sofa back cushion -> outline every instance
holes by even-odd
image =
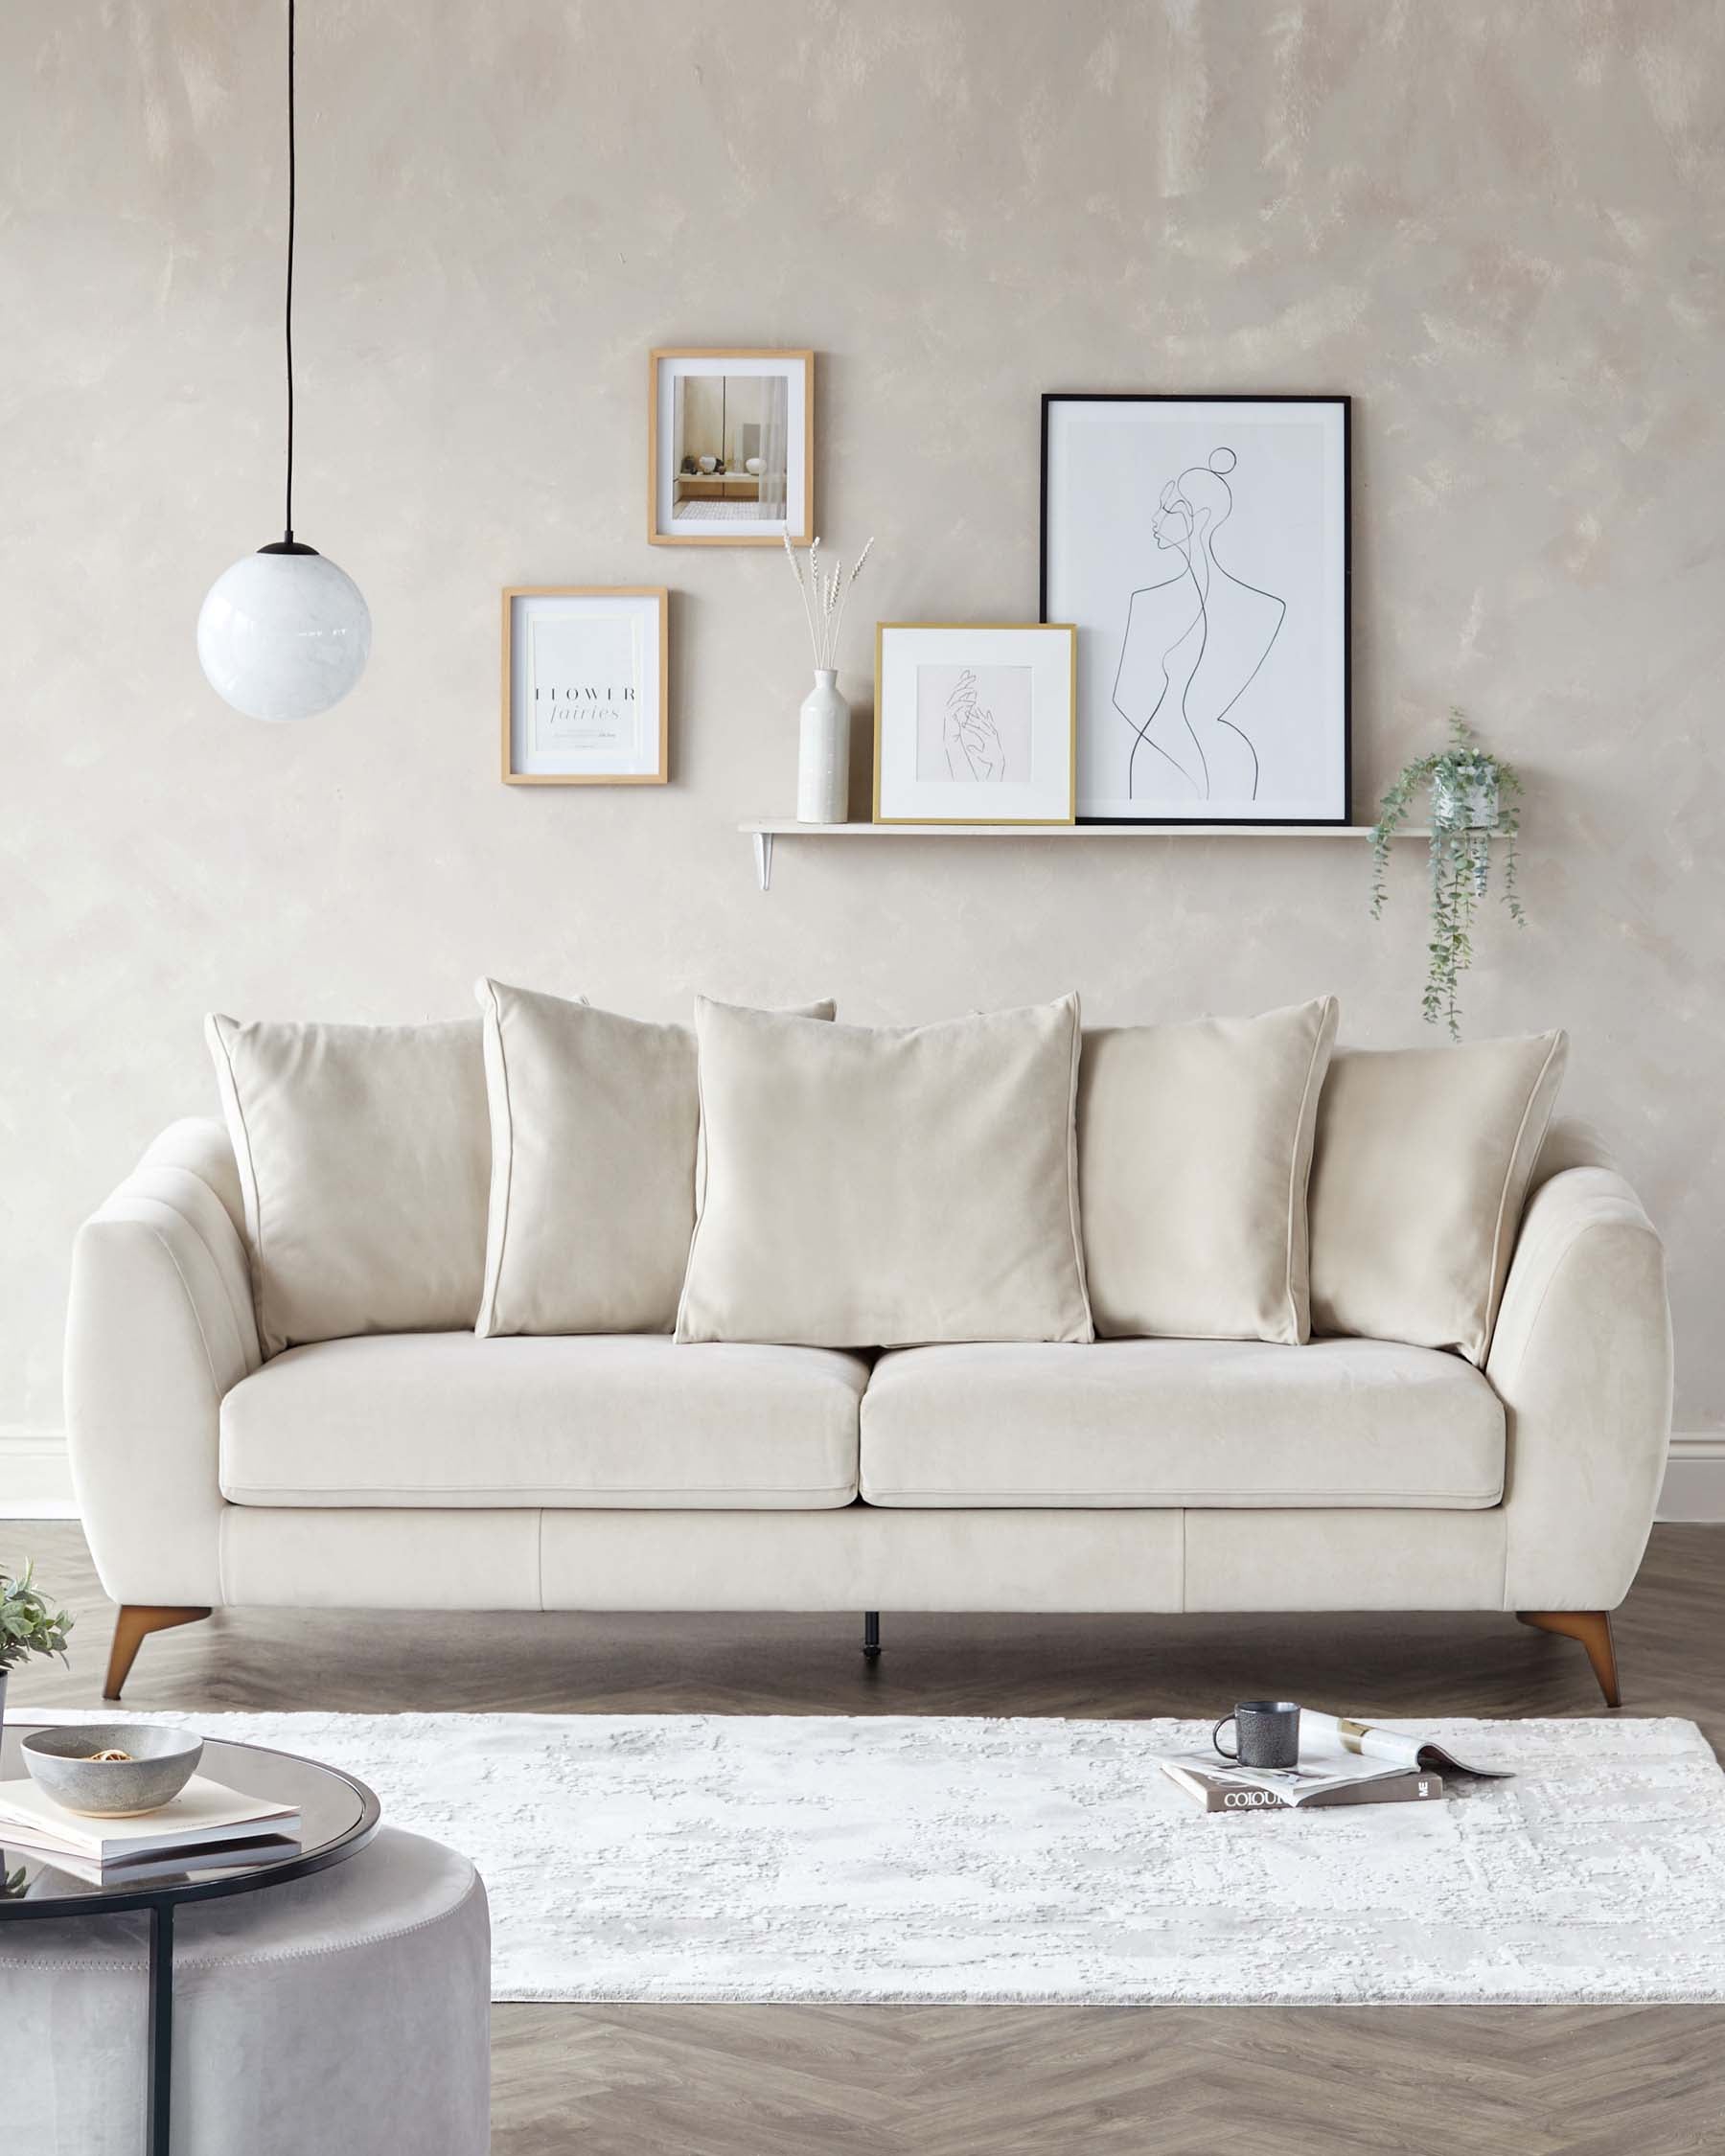
[[[1339,1017],[1335,998],[1324,998],[1250,1019],[1088,1030],[1085,1037],[1078,1095],[1078,1149],[1086,1274],[1097,1333],[1103,1337],[1162,1336],[1302,1342],[1310,1336],[1306,1193],[1319,1101]]]
[[[695,1221],[699,1101],[695,1035],[687,1025],[641,1021],[562,998],[482,978],[474,987],[482,1017],[492,1163],[483,1291],[475,1330],[485,1336],[670,1333],[673,1329]],[[804,1006],[803,1016],[831,1021],[831,1001]]]
[[[411,1027],[240,1021],[212,1014],[205,1026],[240,1177],[260,1342],[266,1357],[297,1344],[360,1334],[464,1329],[472,1326],[483,1281],[489,1144],[480,1027],[473,1020]]]
[[[1460,1350],[1475,1365],[1484,1362],[1528,1190],[1568,1056],[1566,1035],[1553,1033],[1439,1047],[1383,1051],[1341,1049],[1333,1057],[1320,1104],[1310,1199],[1313,1328],[1320,1334],[1363,1336]]]
[[[904,1029],[832,1025],[700,1000],[696,1009],[706,1175],[678,1320],[678,1339],[858,1346],[972,1341],[1087,1341],[1092,1337],[1078,1228],[1074,1101],[1080,1044],[1078,998]]]

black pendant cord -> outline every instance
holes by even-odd
[[[294,39],[296,0],[288,0],[288,207],[285,323],[287,395],[287,452],[285,544],[293,546],[292,495],[294,412],[292,324],[293,273],[296,215],[296,151]]]
[[[295,541],[292,527],[292,496],[294,439],[294,396],[292,317],[297,196],[297,172],[295,89],[295,46],[296,0],[288,0],[288,200],[285,317],[287,416],[285,521],[284,538],[258,550],[265,555],[313,555],[316,550]]]

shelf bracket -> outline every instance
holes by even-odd
[[[757,831],[753,835],[753,846],[757,878],[759,889],[764,893],[770,891],[773,844],[773,833]]]

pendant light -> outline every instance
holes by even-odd
[[[293,401],[292,305],[296,191],[294,80],[295,0],[288,0],[288,215],[285,333],[287,371],[287,484],[284,538],[239,561],[215,583],[202,605],[197,625],[198,656],[205,676],[223,700],[244,715],[266,722],[287,722],[314,716],[337,703],[357,682],[369,655],[372,622],[358,587],[337,565],[295,539],[292,527]]]

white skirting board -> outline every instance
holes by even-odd
[[[77,1518],[77,1513],[63,1434],[55,1431],[0,1428],[0,1520]],[[1674,1434],[1657,1517],[1663,1522],[1725,1523],[1725,1430]]]
[[[1674,1433],[1656,1518],[1664,1522],[1725,1523],[1725,1430]]]
[[[58,1431],[0,1426],[0,1519],[68,1519],[77,1517],[64,1434]]]

